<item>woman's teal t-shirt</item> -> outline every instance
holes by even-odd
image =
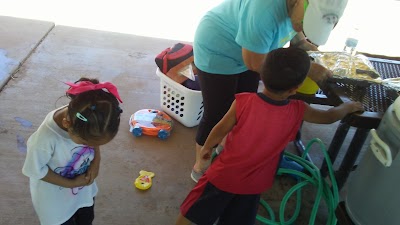
[[[296,32],[293,30],[291,21],[287,13],[286,0],[225,0],[221,4],[207,12],[200,22],[195,34],[194,45],[194,51],[195,65],[201,70],[209,73],[224,74],[235,74],[243,72],[247,70],[242,58],[242,47],[254,52],[262,54],[266,54],[272,50],[282,47],[295,36]]]

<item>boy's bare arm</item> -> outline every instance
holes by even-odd
[[[328,124],[333,123],[344,118],[347,114],[359,111],[363,111],[363,107],[361,103],[357,102],[350,101],[345,103],[344,103],[336,107],[331,108],[327,110],[322,110],[314,108],[305,103],[306,107],[304,115],[304,121],[311,122],[309,123]]]
[[[210,156],[213,147],[222,141],[222,140],[232,129],[236,123],[236,99],[232,104],[230,108],[223,118],[217,124],[212,130],[209,135],[201,151],[201,155],[205,157],[205,159]]]

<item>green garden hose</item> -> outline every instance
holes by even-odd
[[[323,198],[327,205],[328,209],[328,214],[327,225],[334,225],[338,222],[334,213],[339,201],[339,196],[337,184],[333,172],[332,164],[325,147],[321,140],[317,138],[314,138],[308,144],[301,158],[291,153],[284,152],[284,155],[288,158],[301,165],[306,172],[300,172],[296,170],[283,168],[279,168],[276,175],[291,174],[299,177],[297,185],[295,185],[286,193],[281,202],[279,212],[279,221],[276,221],[274,213],[271,207],[262,199],[260,199],[260,205],[269,213],[269,219],[257,214],[257,220],[264,224],[275,225],[284,225],[293,224],[299,215],[301,203],[301,189],[308,185],[312,185],[316,187],[317,191],[314,205],[312,209],[308,225],[314,225],[318,209],[322,198]],[[324,155],[328,168],[330,179],[330,184],[323,178],[321,176],[319,168],[306,159],[306,157],[310,148],[314,143],[318,143]],[[293,215],[289,220],[285,221],[285,210],[287,202],[294,193],[296,193],[296,206]]]

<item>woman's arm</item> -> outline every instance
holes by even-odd
[[[242,56],[245,64],[248,69],[260,73],[261,69],[264,59],[268,54],[262,54],[256,53],[242,47]],[[329,77],[332,77],[332,72],[323,66],[317,63],[312,62],[308,75],[312,80],[318,83],[324,81]],[[317,47],[306,40],[304,35],[300,31],[292,40],[298,47],[305,50],[309,50],[318,51]]]
[[[312,80],[318,83],[324,81],[329,77],[332,77],[332,71],[329,70],[323,66],[317,63],[313,62],[311,62],[311,66],[308,75]],[[307,51],[319,51],[316,45],[313,44],[308,41],[302,32],[298,32],[296,36],[292,39],[290,43],[291,43],[290,47],[295,47],[300,48]]]
[[[266,54],[261,54],[253,52],[244,48],[242,48],[242,54],[243,60],[247,68],[250,70],[260,73],[262,64],[264,60],[264,58],[268,55]]]
[[[307,51],[318,51],[318,46],[315,45],[309,42],[306,38],[302,32],[298,32],[293,38],[290,42],[290,47],[295,47],[300,48]]]
[[[333,76],[333,75],[332,71],[317,63],[313,62],[311,62],[310,70],[309,71],[307,75],[310,78],[317,83],[320,83],[324,81],[328,78]]]
[[[265,57],[266,57],[268,53],[264,54],[256,53],[245,48],[242,48],[242,54],[243,60],[247,68],[250,70],[260,73],[261,67]],[[300,48],[307,51],[311,50],[314,51],[318,51],[318,50],[317,46],[313,45],[313,44],[307,41],[303,33],[302,32],[298,32],[295,37],[291,40],[291,46]]]

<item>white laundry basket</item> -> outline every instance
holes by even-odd
[[[187,88],[181,84],[174,81],[164,74],[157,68],[156,74],[160,77],[160,102],[162,110],[181,123],[187,127],[193,127],[198,125],[202,117],[203,113],[203,101],[201,91],[193,90]]]

